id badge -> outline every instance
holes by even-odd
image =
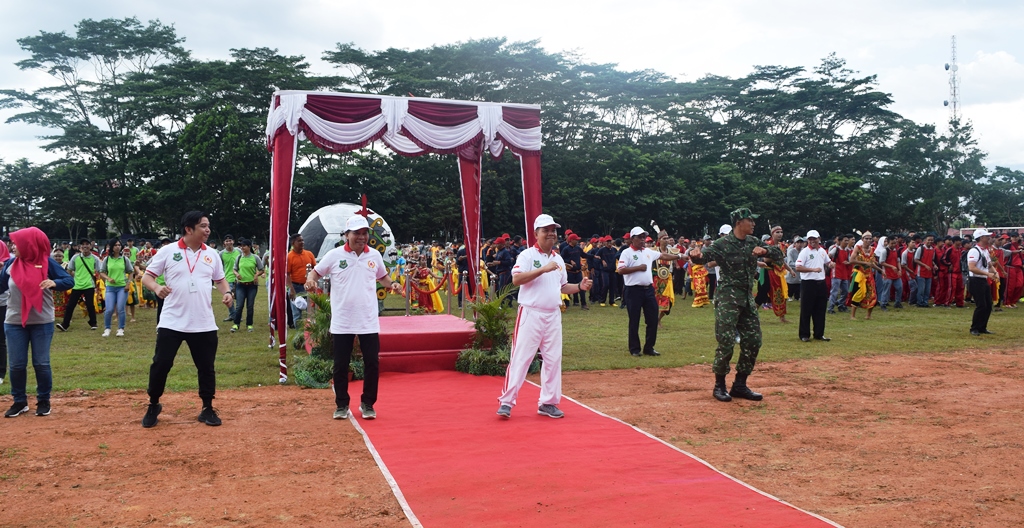
[[[195,281],[190,279],[189,284],[189,291],[190,293],[194,293],[198,291]]]

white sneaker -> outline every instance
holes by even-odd
[[[101,337],[109,337],[111,332],[112,331],[108,328],[106,328],[101,335]]]
[[[116,332],[116,337],[123,337],[124,335],[124,330],[119,328]]]

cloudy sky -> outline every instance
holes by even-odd
[[[745,76],[754,65],[813,66],[832,51],[847,60],[848,67],[865,75],[877,74],[879,89],[894,95],[893,110],[920,123],[933,123],[944,129],[949,113],[942,103],[949,95],[948,76],[942,65],[950,60],[950,36],[957,35],[963,116],[973,122],[981,148],[990,154],[986,164],[1024,170],[1024,21],[1024,1],[870,0],[827,2],[803,0],[629,0],[552,1],[524,0],[513,2],[330,0],[253,1],[181,0],[155,2],[143,0],[49,0],[45,2],[5,2],[0,20],[0,88],[32,89],[50,82],[44,73],[18,70],[13,63],[26,57],[15,39],[42,31],[74,33],[74,24],[83,19],[138,17],[174,25],[186,46],[198,59],[227,58],[229,48],[272,47],[287,55],[305,55],[318,72],[329,73],[329,67],[318,58],[341,41],[366,49],[417,48],[487,37],[505,37],[511,40],[539,40],[547,51],[575,51],[591,62],[616,63],[623,69],[655,69],[684,80],[694,80],[708,73],[731,76]],[[23,157],[40,163],[54,158],[39,148],[45,130],[18,124],[0,124],[0,159],[8,161]],[[0,121],[13,113],[0,110]]]

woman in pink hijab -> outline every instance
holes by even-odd
[[[10,236],[15,248],[15,258],[7,261],[0,272],[0,295],[9,292],[6,315],[3,321],[10,363],[11,392],[14,402],[11,408],[5,413],[5,417],[12,418],[29,411],[26,391],[28,352],[31,346],[33,367],[37,383],[37,397],[36,416],[47,416],[50,412],[50,394],[52,386],[52,375],[49,358],[54,326],[53,290],[63,291],[73,287],[74,281],[50,255],[51,248],[49,240],[43,232],[34,226],[14,232]]]

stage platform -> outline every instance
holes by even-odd
[[[388,316],[379,318],[380,324],[380,366],[382,372],[393,372],[410,373],[441,370],[455,370],[455,363],[460,351],[471,346],[475,332],[473,323],[452,315],[421,315],[417,316]]]

